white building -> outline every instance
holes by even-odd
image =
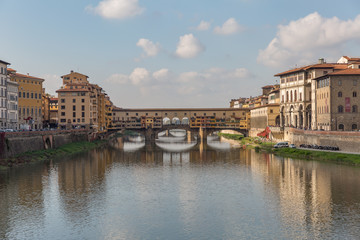
[[[347,69],[348,64],[344,63],[325,63],[324,59],[319,59],[318,63],[294,69],[274,75],[280,77],[280,126],[291,126],[300,128],[317,129],[316,82],[314,79],[332,72]]]
[[[10,63],[0,60],[0,129],[6,129],[7,127],[7,66],[11,64]]]
[[[7,85],[7,128],[14,129],[18,130],[18,83],[11,81],[8,78]]]

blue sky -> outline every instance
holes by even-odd
[[[356,0],[348,1],[329,1],[225,0],[180,0],[60,0],[0,0],[0,17],[2,21],[0,39],[0,59],[11,63],[11,67],[19,72],[45,78],[46,91],[52,94],[61,86],[61,76],[73,70],[88,75],[92,83],[96,83],[103,87],[115,104],[120,107],[227,107],[231,98],[254,96],[260,94],[262,86],[276,83],[276,78],[272,75],[296,66],[314,63],[322,56],[329,62],[335,61],[343,55],[359,57],[360,35],[360,2]]]

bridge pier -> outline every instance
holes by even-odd
[[[148,128],[147,130],[146,128],[145,137],[145,142],[155,142],[155,138],[156,138],[154,130],[152,128]]]
[[[207,133],[206,128],[204,128],[200,127],[199,130],[199,137],[201,141],[202,142],[206,141],[207,137]]]
[[[189,144],[192,140],[192,132],[188,130],[187,133],[187,141]]]

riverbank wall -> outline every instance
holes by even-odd
[[[301,144],[313,144],[327,146],[335,146],[339,147],[341,151],[349,152],[360,153],[360,132],[350,131],[352,132],[342,131],[311,131],[292,128],[284,128],[284,140],[294,144],[298,146]]]
[[[56,131],[48,131],[26,132],[10,132],[0,133],[0,159],[5,159],[13,157],[17,155],[25,152],[41,150],[46,149],[57,148],[63,145],[70,143],[84,141],[91,141],[97,138],[96,134],[90,132],[86,130],[58,130]]]

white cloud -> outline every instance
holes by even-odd
[[[144,50],[145,54],[150,57],[155,56],[159,53],[160,49],[160,47],[159,43],[154,44],[153,42],[147,39],[141,38],[137,43],[136,45]]]
[[[163,82],[167,81],[170,75],[170,73],[169,69],[168,69],[162,68],[164,69],[161,69],[157,71],[152,74],[153,78],[158,81]]]
[[[87,10],[103,17],[103,18],[110,19],[124,19],[136,16],[142,14],[144,10],[143,8],[139,6],[138,1],[139,0],[103,0],[95,7],[91,6],[91,5],[86,7],[86,11]]]
[[[130,74],[129,78],[134,85],[140,85],[144,84],[150,80],[150,76],[149,71],[144,68],[135,68],[131,74]]]
[[[210,22],[207,22],[202,20],[198,26],[195,28],[200,31],[205,31],[209,29],[211,25]]]
[[[114,74],[110,76],[106,81],[110,83],[117,84],[125,84],[129,81],[129,77],[123,74]]]
[[[177,47],[176,51],[176,55],[181,58],[193,58],[197,56],[202,52],[206,49],[205,48],[198,39],[193,36],[193,34],[184,34],[186,35],[180,37]]]
[[[214,67],[203,71],[191,71],[175,74],[166,68],[151,72],[144,68],[135,68],[129,76],[122,74],[113,74],[107,82],[111,84],[109,89],[114,89],[121,83],[125,83],[126,79],[130,79],[129,83],[132,85],[127,86],[127,89],[137,91],[127,95],[128,97],[127,101],[134,102],[141,101],[132,97],[135,96],[144,100],[145,102],[149,100],[145,98],[151,96],[151,100],[158,99],[167,99],[170,101],[177,99],[183,99],[186,95],[186,101],[203,99],[214,99],[214,93],[226,102],[233,96],[239,96],[239,89],[245,90],[250,83],[253,76],[246,68],[227,69]],[[169,104],[166,100],[163,104],[163,106]],[[184,103],[181,100],[178,104]]]
[[[271,67],[282,67],[295,64],[303,64],[313,62],[320,56],[322,57],[329,52],[336,52],[336,54],[341,54],[341,50],[350,40],[356,40],[360,38],[360,14],[353,20],[344,21],[336,17],[330,18],[325,18],[316,12],[315,12],[304,17],[294,21],[292,21],[287,25],[278,25],[278,31],[275,38],[271,40],[266,49],[259,51],[258,62]]]
[[[237,21],[233,18],[229,18],[221,27],[219,26],[215,27],[214,29],[214,33],[222,35],[229,35],[234,34],[238,32],[243,30],[243,27],[237,23]]]

